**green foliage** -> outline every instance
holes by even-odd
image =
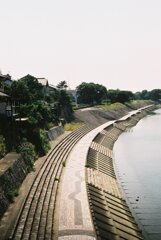
[[[28,167],[28,168],[30,171],[33,167],[34,162],[36,158],[36,154],[34,145],[26,140],[27,139],[23,139],[21,144],[18,149],[18,150],[21,154]]]
[[[136,92],[135,94],[135,98],[141,100],[141,99],[144,100],[148,100],[159,101],[161,98],[161,89],[154,89],[150,91],[144,90],[140,92]]]
[[[134,99],[134,96],[132,92],[130,91],[124,91],[117,89],[115,90],[111,89],[107,91],[107,97],[111,102],[112,103],[118,102],[123,103],[130,101],[130,100]]]
[[[133,93],[130,91],[119,91],[117,97],[117,102],[124,103],[129,101],[133,99],[134,97],[133,98]]]
[[[37,100],[39,100],[43,98],[43,87],[39,82],[38,84],[38,80],[34,77],[30,75],[28,75],[23,78],[19,79],[18,81],[14,81],[11,86],[9,90],[8,88],[8,93],[12,98],[17,100],[18,101],[22,104],[26,104],[31,103]]]
[[[6,153],[6,146],[4,137],[1,135],[0,136],[0,158],[2,158]]]
[[[99,108],[103,110],[118,110],[125,107],[124,106],[122,103],[114,103],[112,104],[98,105],[97,108]]]
[[[63,167],[66,167],[66,162],[64,160],[62,163]]]
[[[53,120],[52,117],[52,112],[47,103],[41,100],[39,100],[28,106],[28,120],[32,126],[36,126],[42,128],[46,127],[47,123],[51,122]]]
[[[92,82],[90,83],[82,82],[77,88],[78,101],[79,103],[90,104],[98,104],[102,102],[103,98],[106,98],[106,94],[107,92],[106,88],[102,85],[93,83]]]
[[[64,122],[71,122],[69,121],[73,120],[73,110],[72,106],[71,99],[70,95],[67,93],[66,88],[66,81],[63,86],[63,84],[59,84],[63,87],[59,87],[59,90],[56,90],[52,97],[53,97],[53,116],[54,116],[56,121],[58,122],[60,118],[62,118],[66,121]]]
[[[7,192],[7,196],[8,200],[12,203],[14,202],[14,198],[18,196],[19,192],[18,193],[18,188],[12,190],[10,190]]]
[[[151,100],[157,101],[161,99],[161,89],[153,89],[153,90],[149,92],[149,96]]]
[[[64,130],[67,131],[73,131],[77,129],[78,128],[82,127],[84,124],[79,122],[72,122],[70,123],[66,123],[64,126]]]
[[[64,80],[65,81],[61,81],[57,86],[57,88],[61,89],[64,90],[62,89],[66,90],[68,86],[66,81]]]
[[[40,148],[40,152],[41,150],[40,154],[47,154],[47,153],[50,149],[50,147],[51,149],[50,144],[46,133],[47,132],[41,129],[39,129],[37,135],[38,139],[36,140],[38,141],[40,145],[39,144]]]

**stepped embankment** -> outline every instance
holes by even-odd
[[[114,103],[116,104],[109,105],[109,108],[104,107],[103,105],[98,107],[93,107],[82,109],[77,110],[74,114],[76,121],[80,121],[85,123],[87,125],[94,126],[92,127],[97,127],[107,122],[107,121],[116,120],[128,114],[130,111],[138,109],[149,105],[154,104],[154,102],[149,100],[141,100],[139,101],[133,101],[130,103],[123,104],[119,103]]]
[[[94,210],[96,206],[93,203],[93,196],[96,195],[104,199],[103,205],[107,205],[105,209],[100,208],[100,212],[105,212],[106,214],[109,207],[106,202],[104,193],[111,194],[110,196],[114,197],[116,195],[115,203],[121,201],[121,204],[116,207],[122,212],[128,211],[128,217],[130,213],[117,184],[115,173],[113,168],[112,151],[114,142],[116,141],[118,137],[126,128],[136,124],[144,116],[156,106],[147,107],[149,108],[141,111],[135,111],[136,108],[151,104],[151,102],[145,103],[136,107],[121,105],[121,109],[105,111],[93,108],[87,109],[76,111],[75,115],[80,116],[79,120],[86,124],[85,130],[76,131],[60,144],[55,149],[43,163],[46,164],[53,164],[53,170],[50,177],[47,171],[42,171],[43,167],[44,166],[44,170],[46,165],[41,165],[40,176],[31,187],[36,194],[38,194],[41,201],[32,194],[32,190],[28,193],[19,213],[19,217],[16,223],[14,230],[11,235],[15,237],[21,235],[22,240],[30,231],[30,236],[37,234],[37,236],[42,235],[42,229],[44,229],[44,234],[57,236],[57,230],[53,224],[55,221],[55,215],[54,213],[50,219],[50,213],[58,211],[55,205],[46,203],[53,195],[55,204],[57,193],[61,176],[62,167],[64,167],[68,156],[74,145],[81,138],[93,129],[101,125],[105,122],[108,126],[108,127],[98,132],[96,137],[91,139],[91,145],[88,150],[86,169],[88,195],[96,234],[98,233],[98,240],[104,230],[104,227],[111,228],[111,221],[102,227],[102,223],[106,218],[110,219],[113,218],[112,223],[118,222],[119,228],[115,223],[112,227],[112,234],[117,232],[120,227],[118,220],[113,217],[111,211],[109,216],[103,216],[100,221],[96,218],[101,214]],[[43,223],[41,216],[43,216],[42,209],[47,209],[49,210],[43,213],[49,215],[50,229],[45,227],[48,225]],[[132,230],[132,235],[136,229],[139,235],[140,233],[134,220],[130,214],[130,221],[125,221],[128,225],[128,232],[131,228],[131,224],[129,228],[129,222],[133,221],[136,228]],[[23,228],[20,219],[22,213],[22,223],[23,221],[23,214],[27,216]],[[44,192],[49,184],[51,184],[50,190],[47,196]],[[107,124],[111,117],[113,125]],[[98,201],[98,205],[102,206],[102,199],[101,202]],[[99,179],[104,179],[103,182],[100,183]],[[32,202],[32,204],[28,204],[28,200]],[[34,211],[32,211],[32,205],[34,205]],[[133,113],[128,114],[133,109]],[[78,139],[74,136],[78,134]],[[68,145],[63,146],[63,142]],[[126,210],[121,206],[126,206]],[[117,210],[114,215],[118,215]],[[121,220],[123,215],[119,215]],[[35,222],[39,220],[39,225]],[[0,227],[2,231],[5,227]],[[40,228],[34,227],[36,226],[41,226]],[[44,207],[40,205],[44,203]],[[32,219],[32,223],[30,223],[30,219]],[[39,176],[37,171],[36,176]],[[109,185],[108,190],[106,185]],[[44,216],[43,219],[48,219]],[[20,235],[19,230],[22,230]],[[28,218],[31,214],[33,216]],[[53,155],[54,152],[57,155]],[[56,161],[58,157],[59,161]],[[64,235],[64,232],[60,233]],[[100,190],[100,185],[101,187],[101,193]],[[123,119],[122,117],[126,115]],[[50,206],[52,208],[51,212]],[[103,230],[99,230],[103,228]]]
[[[142,232],[139,228],[126,202],[118,184],[117,178],[114,170],[113,157],[112,151],[114,144],[122,132],[126,131],[126,129],[131,127],[135,125],[144,117],[150,112],[155,109],[154,105],[148,106],[150,107],[140,109],[139,111],[135,111],[131,114],[125,116],[102,130],[93,140],[89,149],[87,157],[87,169],[86,167],[87,185],[88,197],[94,226],[97,237],[97,239],[144,239]]]

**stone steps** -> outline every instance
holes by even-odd
[[[86,172],[87,176],[87,189],[89,200],[92,217],[98,239],[108,239],[112,240],[119,239],[125,239],[130,240],[143,239],[141,232],[138,227],[134,219],[128,206],[127,205],[119,188],[113,166],[112,152],[113,146],[120,134],[128,128],[133,126],[143,117],[145,113],[140,113],[136,115],[128,118],[128,119],[119,121],[113,124],[113,127],[108,127],[100,132],[97,136],[93,141],[90,147],[87,158],[87,168]]]
[[[55,208],[56,198],[59,182],[59,180],[63,166],[63,164],[66,160],[71,150],[80,138],[92,130],[87,127],[79,129],[74,132],[70,134],[60,143],[56,146],[42,165],[41,168],[37,174],[24,202],[23,206],[20,212],[11,236],[11,239],[21,239],[25,240],[30,239],[53,239],[54,233],[54,214]]]

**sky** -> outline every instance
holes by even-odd
[[[69,87],[73,89],[83,82],[92,82],[102,84],[108,89],[130,90],[134,92],[145,89],[150,90],[161,87],[161,0],[13,0],[0,0],[0,69],[3,74],[9,73],[13,79],[17,79],[29,74],[38,77],[44,77],[48,79],[50,84],[56,85],[61,81],[66,80]]]

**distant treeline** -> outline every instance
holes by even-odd
[[[91,104],[99,104],[103,102],[107,102],[112,103],[119,102],[123,103],[127,102],[131,100],[152,100],[157,101],[161,99],[161,89],[154,89],[151,91],[144,90],[140,92],[133,93],[132,91],[121,90],[117,89],[116,90],[112,89],[107,90],[105,86],[98,84],[92,83],[94,82],[89,83],[83,82],[77,88],[77,99],[78,103]]]
[[[18,150],[25,146],[25,151],[29,151],[32,152],[31,144],[33,144],[36,154],[40,155],[46,153],[49,149],[49,142],[46,135],[46,131],[52,127],[60,123],[66,123],[71,121],[74,119],[72,102],[72,96],[68,94],[66,81],[60,82],[52,91],[38,82],[36,78],[30,75],[28,75],[16,81],[13,81],[12,86],[5,86],[5,92],[9,95],[11,100],[18,106],[18,115],[10,117],[4,115],[0,115],[0,120],[1,124],[0,129],[0,158],[4,156],[6,152],[7,152],[14,148]],[[161,89],[155,89],[151,91],[144,90],[141,92],[134,93],[130,91],[120,90],[106,89],[106,87],[100,84],[82,82],[75,90],[75,98],[76,102],[79,106],[115,103],[116,102],[124,103],[133,100],[150,100],[159,101],[161,98]]]

